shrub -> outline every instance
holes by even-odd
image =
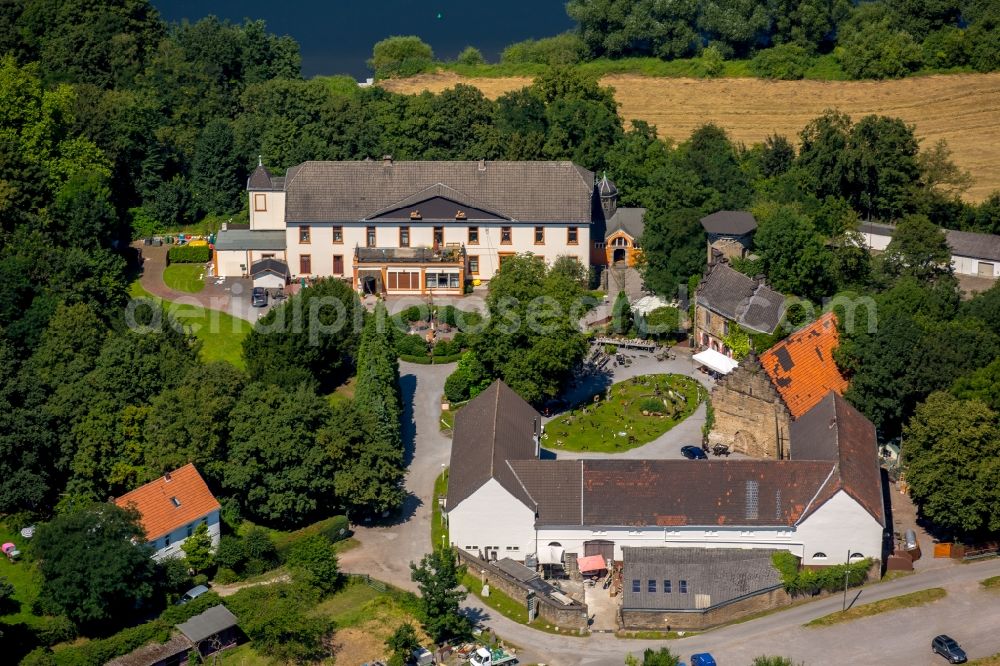
[[[452,356],[461,352],[461,348],[453,343],[452,341],[446,340],[439,340],[434,344],[433,353],[434,358]]]
[[[233,570],[229,568],[220,566],[217,570],[214,580],[216,584],[227,585],[241,580],[241,577]]]
[[[400,354],[399,359],[406,362],[418,364],[424,364],[428,365],[432,363],[432,358],[425,354],[421,356],[415,356],[407,354]]]
[[[59,643],[71,640],[77,636],[77,629],[74,623],[65,616],[43,616],[39,621],[35,629],[37,638],[43,645],[50,646]]]
[[[302,587],[279,583],[272,585],[251,587],[240,591],[227,599],[227,605],[240,620],[240,627],[253,642],[256,650],[265,655],[284,662],[304,663],[320,660],[329,656],[329,648],[326,643],[333,629],[333,622],[328,618],[312,616],[308,611],[315,601]]]
[[[459,367],[447,377],[444,387],[445,396],[449,402],[460,402],[469,399],[471,381],[468,372]]]
[[[164,229],[162,224],[144,207],[129,208],[129,213],[131,217],[131,236],[133,240],[151,237],[162,233]]]
[[[338,587],[341,581],[336,553],[332,543],[323,534],[315,534],[300,540],[293,544],[289,552],[287,563],[296,575],[296,579],[300,580],[324,593],[329,593]]]
[[[408,322],[427,321],[429,313],[427,307],[417,306],[410,306],[399,313],[399,317],[404,321]]]
[[[868,558],[852,563],[834,565],[815,570],[799,569],[799,559],[787,551],[772,554],[772,563],[780,574],[786,591],[792,595],[813,595],[823,591],[831,592],[843,589],[846,575],[848,585],[852,587],[864,584],[873,562]]]
[[[428,70],[433,64],[433,52],[430,46],[416,36],[392,36],[376,43],[373,48],[373,57],[367,61],[367,66],[375,72],[375,78],[381,79],[412,76]]]
[[[868,23],[861,29],[849,34],[835,50],[835,55],[847,74],[854,79],[869,79],[898,78],[918,69],[921,65],[922,57],[921,49],[908,33],[893,30],[887,19],[880,22]]]
[[[639,404],[639,408],[641,411],[661,414],[666,413],[667,408],[665,406],[662,400],[654,398],[643,398]]]
[[[801,46],[797,44],[785,44],[760,51],[751,61],[751,70],[758,76],[763,78],[785,80],[795,80],[802,79],[812,63],[812,59],[809,53]]]
[[[679,334],[680,328],[680,312],[678,308],[670,307],[660,307],[637,319],[637,327],[643,336],[656,337],[666,337]]]
[[[169,263],[205,263],[209,261],[211,256],[211,250],[206,246],[196,246],[185,245],[171,247],[168,252],[168,259]]]
[[[972,42],[967,31],[953,26],[946,26],[936,31],[929,33],[922,43],[923,61],[927,67],[944,68],[959,67],[969,64]]]
[[[710,78],[715,78],[720,76],[724,73],[725,67],[725,58],[718,46],[712,44],[703,50],[701,55],[698,60],[699,68],[703,76]]]
[[[479,49],[468,45],[456,58],[456,63],[463,65],[472,66],[485,64],[485,59]]]
[[[580,63],[586,54],[586,46],[577,34],[568,32],[557,36],[534,40],[530,39],[513,44],[504,49],[501,56],[501,64],[526,64],[530,63],[548,65],[566,65]]]
[[[415,334],[410,334],[397,337],[396,346],[398,355],[419,356],[426,356],[428,349],[428,345],[426,341],[422,336]]]

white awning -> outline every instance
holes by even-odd
[[[721,374],[728,374],[738,366],[738,362],[712,349],[708,349],[692,356],[695,362]]]
[[[539,563],[542,564],[562,564],[563,562],[564,548],[560,546],[541,546],[538,553]]]

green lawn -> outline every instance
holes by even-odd
[[[7,624],[16,624],[23,623],[29,626],[35,626],[43,622],[42,618],[31,613],[31,606],[38,595],[41,578],[33,563],[23,559],[12,563],[5,557],[0,556],[0,578],[4,578],[15,587],[14,599],[20,604],[19,612],[0,617],[0,622]],[[23,554],[26,549],[26,542],[21,536],[9,530],[5,524],[0,524],[0,543],[13,542]]]
[[[552,450],[620,452],[645,444],[655,439],[692,414],[705,396],[705,391],[694,379],[680,375],[657,374],[640,376],[613,385],[610,389],[610,399],[603,394],[599,403],[589,403],[561,415],[548,423],[542,436],[542,445]],[[654,406],[663,413],[652,412]]]
[[[805,624],[806,627],[821,627],[854,620],[879,614],[922,605],[938,600],[946,596],[946,591],[942,588],[929,588],[923,590],[853,607],[846,611],[833,613],[813,620]]]
[[[247,321],[216,310],[210,310],[194,304],[169,304],[168,311],[183,325],[189,328],[202,343],[200,355],[203,361],[226,361],[238,368],[245,369],[245,364],[242,355],[242,342],[252,329],[252,324]],[[130,285],[129,293],[134,298],[147,298],[159,300],[144,290],[137,280]]]
[[[448,529],[447,524],[443,522],[441,507],[437,499],[446,496],[448,484],[448,471],[447,469],[435,480],[432,510],[431,541],[432,547],[444,545],[448,546]]]
[[[1000,587],[1000,576],[993,576],[980,581],[981,586],[986,589],[995,589]]]
[[[163,279],[165,284],[172,289],[185,292],[194,293],[200,292],[205,286],[204,280],[205,268],[203,264],[176,263],[166,267],[163,274]]]

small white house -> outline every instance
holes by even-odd
[[[789,550],[807,565],[827,565],[867,557],[881,560],[885,518],[874,428],[867,419],[833,391],[792,425],[792,460],[628,460],[617,458],[573,460],[540,460],[537,453],[539,414],[504,384],[499,381],[457,413],[446,508],[452,545],[483,557],[522,560],[533,553],[541,563],[551,551],[564,553],[567,561],[597,554],[608,560],[623,561],[625,547],[661,547]]]
[[[183,557],[182,544],[194,531],[200,523],[207,523],[213,547],[218,547],[220,536],[220,504],[212,494],[193,464],[189,463],[114,500],[117,505],[123,508],[131,507],[139,512],[148,543],[153,547],[153,559],[157,561],[172,557]]]
[[[946,239],[952,254],[952,265],[956,274],[993,279],[1000,278],[1000,235],[968,232],[953,230],[945,230]],[[859,229],[868,250],[886,251],[895,229],[892,225],[873,223],[865,223]]]

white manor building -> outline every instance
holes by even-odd
[[[487,559],[534,560],[544,565],[559,557],[569,570],[580,557],[598,555],[621,563],[628,547],[668,547],[714,549],[786,549],[808,566],[836,564],[865,557],[882,559],[886,524],[874,425],[833,391],[792,425],[791,460],[625,460],[619,459],[539,460],[540,414],[499,380],[456,414],[446,511],[452,545]]]
[[[428,161],[395,161],[389,156],[380,161],[306,162],[290,168],[284,177],[274,177],[262,164],[248,177],[249,229],[226,228],[219,234],[215,247],[215,273],[222,277],[275,276],[274,261],[285,263],[288,279],[329,276],[350,280],[356,290],[393,294],[461,294],[467,282],[488,282],[508,255],[530,252],[551,264],[559,256],[573,256],[586,266],[591,263],[591,251],[603,245],[604,214],[617,212],[615,188],[610,198],[603,195],[593,173],[570,162]],[[592,226],[602,241],[592,245]]]

